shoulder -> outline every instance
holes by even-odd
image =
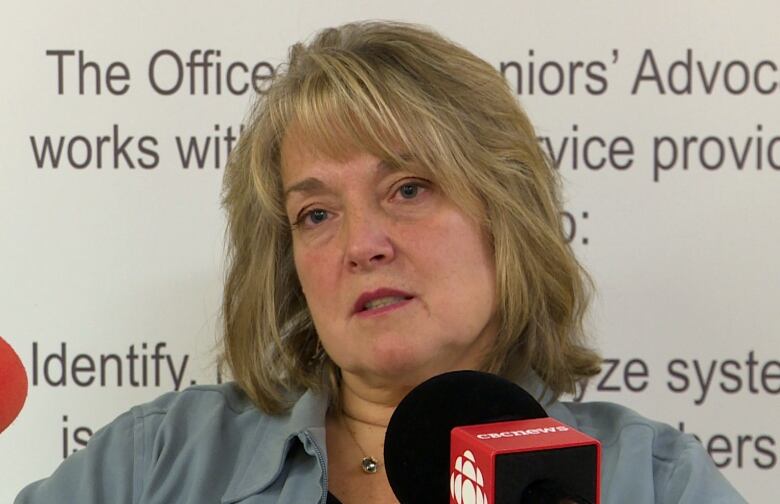
[[[152,495],[174,493],[181,489],[198,489],[212,501],[219,499],[233,477],[233,469],[238,463],[237,457],[246,456],[247,438],[258,437],[262,426],[267,424],[269,417],[253,406],[233,383],[217,385],[194,386],[182,391],[167,393],[150,402],[133,407],[96,432],[85,448],[67,458],[49,478],[33,483],[24,489],[15,502],[21,504],[51,502],[74,502],[93,503],[109,501],[119,503],[137,503]]]
[[[268,417],[253,405],[235,384],[227,383],[218,385],[196,385],[180,391],[166,393],[150,402],[132,407],[126,416],[131,417],[123,422],[113,422],[105,427],[110,430],[130,421],[138,443],[142,442],[137,448],[143,447],[143,464],[148,467],[162,461],[157,455],[163,451],[165,455],[190,451],[203,444],[194,445],[191,440],[204,440],[217,436],[224,447],[234,447],[240,444],[240,439]]]
[[[128,413],[136,420],[158,420],[169,417],[186,417],[190,419],[190,426],[217,416],[222,416],[231,418],[246,415],[263,415],[233,382],[216,385],[196,385],[180,391],[166,393],[150,402],[135,406]]]
[[[617,404],[604,402],[584,403],[558,403],[561,416],[571,421],[577,429],[599,440],[602,445],[602,493],[605,497],[605,502],[685,502],[740,503],[744,501],[717,469],[706,451],[694,436],[682,432],[667,424],[649,419],[629,408]]]
[[[578,429],[600,440],[606,463],[613,453],[632,457],[638,465],[653,464],[653,472],[658,473],[665,466],[673,467],[687,459],[708,458],[707,453],[693,435],[683,433],[667,424],[649,419],[629,408],[617,404],[604,402],[591,402],[589,403],[561,403],[571,414]]]
[[[683,433],[668,424],[652,420],[627,407],[618,404],[606,402],[594,402],[574,403],[566,402],[560,404],[567,409],[576,421],[578,429],[600,440],[604,448],[629,440],[644,439],[651,442],[654,454],[663,457],[683,451],[690,444],[699,444],[697,440],[691,435]]]
[[[147,473],[152,473],[159,467],[165,467],[183,459],[193,461],[226,457],[223,461],[243,452],[246,440],[266,431],[270,420],[277,424],[281,419],[269,416],[254,406],[233,382],[217,385],[197,385],[184,390],[165,394],[150,402],[133,407],[130,411],[133,419],[137,460]]]

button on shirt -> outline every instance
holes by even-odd
[[[86,448],[70,456],[49,478],[30,484],[17,497],[14,504],[141,504],[211,503],[234,504],[326,504],[328,496],[325,419],[329,398],[309,391],[302,395],[287,414],[276,416],[266,415],[253,406],[233,383],[210,386],[198,386],[164,395],[152,402],[131,409],[94,434]],[[567,403],[549,400],[539,379],[531,374],[520,384],[540,400],[550,416],[602,441],[602,504],[742,503],[746,502],[719,472],[699,442],[665,424],[651,421],[624,407],[609,403]]]

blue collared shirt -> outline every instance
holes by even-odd
[[[163,395],[154,401],[131,409],[94,434],[86,448],[70,456],[50,477],[27,486],[15,499],[15,504],[173,504],[179,503],[268,504],[325,504],[328,489],[325,426],[328,398],[306,391],[286,415],[272,416],[262,413],[245,398],[233,383],[214,386],[199,386]],[[538,378],[530,376],[520,384],[541,400],[550,416],[602,441],[602,504],[741,503],[746,502],[719,472],[699,442],[667,425],[651,421],[626,408],[610,403],[567,403],[550,400]]]

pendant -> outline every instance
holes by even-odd
[[[361,465],[362,469],[365,473],[369,474],[373,474],[377,472],[378,466],[376,459],[370,456],[362,458]]]

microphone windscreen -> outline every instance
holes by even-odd
[[[27,376],[23,365],[15,350],[0,336],[0,433],[10,425],[20,412],[26,400],[28,385]]]
[[[449,501],[450,436],[453,427],[496,422],[548,417],[539,403],[527,392],[516,384],[492,374],[474,371],[456,371],[436,376],[415,387],[399,404],[389,422],[385,438],[384,455],[385,467],[390,485],[401,504],[428,504]]]

